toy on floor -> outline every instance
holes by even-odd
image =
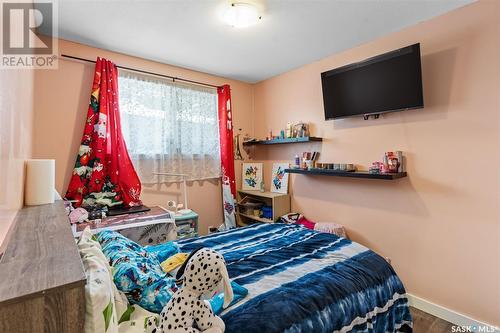
[[[222,282],[224,290],[224,307],[227,307],[231,302],[233,298],[233,293],[223,256],[215,251],[207,248],[202,248],[192,252],[177,274],[177,279],[182,278],[183,283],[183,287],[177,291],[163,309],[160,315],[160,320],[158,324],[151,320],[147,322],[146,333],[196,333],[200,332],[209,333],[223,333],[225,329],[225,325],[221,318],[215,315],[207,301],[202,300],[202,296],[211,294]]]

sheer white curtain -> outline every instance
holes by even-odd
[[[122,129],[129,153],[138,174],[143,184],[154,184],[172,180],[171,178],[156,176],[152,172],[163,172],[187,174],[189,180],[203,179],[220,177],[220,148],[218,127],[217,104],[217,90],[193,85],[181,84],[162,79],[121,70],[119,74],[119,103],[121,114]]]

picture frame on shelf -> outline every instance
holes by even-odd
[[[270,191],[276,193],[288,194],[289,173],[284,171],[289,168],[289,163],[273,163],[271,178],[271,182]]]
[[[242,168],[242,189],[245,190],[256,190],[254,191],[260,190],[261,184],[263,180],[262,176],[263,168],[263,163],[243,163]]]

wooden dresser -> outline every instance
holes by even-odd
[[[55,204],[25,207],[17,215],[13,231],[4,254],[0,261],[0,333],[14,333],[27,332],[31,333],[48,332],[68,333],[83,332],[85,311],[85,289],[86,280],[85,273],[62,201],[57,201]]]

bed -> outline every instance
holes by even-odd
[[[269,224],[263,223],[202,237],[177,241],[182,252],[189,252],[200,246],[212,248],[224,255],[230,277],[236,282],[249,290],[248,296],[222,313],[222,318],[226,325],[226,332],[316,332],[412,332],[412,320],[404,286],[390,265],[380,256],[363,246],[347,239],[330,234],[317,232],[294,224]]]

